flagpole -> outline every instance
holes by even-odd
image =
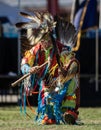
[[[20,31],[18,29],[18,75],[20,75],[20,68],[21,56],[21,48],[20,35]],[[20,12],[21,5],[21,1],[19,0],[18,1],[18,11]],[[19,21],[19,16],[18,19]]]
[[[99,13],[99,29],[97,29],[96,30],[96,48],[95,53],[96,55],[95,64],[96,62],[95,66],[96,74],[95,78],[96,84],[96,92],[100,91],[99,90],[99,30],[100,28],[101,30],[101,0],[99,0],[99,6],[100,4]]]
[[[78,9],[79,4],[79,0],[73,0],[71,12],[70,20],[73,25],[74,17]]]
[[[74,19],[75,6],[76,0],[73,0],[73,2],[72,6],[70,19],[71,23],[73,23]]]
[[[95,53],[96,57],[95,62],[95,68],[96,74],[95,72],[96,76],[95,74],[95,81],[96,85],[95,89],[97,93],[99,90],[98,80],[99,76],[99,31],[100,30],[96,29],[96,43],[95,47],[96,45],[95,49]]]
[[[100,2],[99,5],[100,3],[99,14],[99,29],[101,29],[101,0],[98,1]]]

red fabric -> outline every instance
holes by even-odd
[[[44,96],[45,84],[46,83],[42,82],[42,90],[40,92],[41,97],[42,101],[42,105],[44,105],[45,101],[44,103],[45,99],[44,101]]]
[[[40,65],[44,63],[46,61],[45,56],[45,52],[41,50],[42,48],[43,47],[39,44],[38,43],[35,47],[34,51],[33,49],[33,54],[36,55],[39,50],[38,60],[37,64]],[[53,51],[52,53],[52,49],[50,50],[50,54],[51,56],[53,52],[54,53],[52,57],[50,68],[50,69],[57,64],[56,55]],[[58,40],[57,43],[56,43],[58,47],[60,53],[62,50],[62,48],[63,46]],[[57,77],[58,73],[58,69],[57,68],[54,74],[54,77]],[[41,75],[44,70],[44,68],[42,68],[39,73],[40,75],[41,77]]]
[[[65,96],[64,101],[69,100],[75,100],[73,96]]]

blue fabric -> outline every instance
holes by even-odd
[[[44,98],[42,98],[42,92],[41,94],[43,86],[43,82],[41,78],[38,82],[39,88],[38,101],[38,106],[37,111],[36,120],[39,124],[41,122],[44,117],[46,110],[46,103],[44,102],[43,104],[42,100],[44,100]],[[40,116],[40,117],[38,116],[39,114]],[[40,114],[41,114],[42,115],[40,115]]]
[[[60,90],[59,94],[52,95],[53,98],[59,101],[59,103],[61,103],[63,99],[67,92],[69,84],[70,84],[71,80],[67,81],[64,85],[64,86],[62,90]]]
[[[20,111],[22,114],[22,85],[21,83],[20,92]]]
[[[24,92],[24,98],[23,96],[24,100],[24,113],[26,116],[26,92]]]
[[[21,83],[20,92],[20,112],[24,114],[25,116],[26,114],[26,94],[25,90],[23,94],[23,85]],[[22,101],[23,101],[23,102],[22,103]],[[23,107],[25,108],[22,108]]]
[[[29,72],[29,71],[31,67],[27,64],[25,64],[21,66],[21,71],[23,75]]]
[[[86,12],[83,23],[82,30],[87,29],[91,27],[97,26],[97,0],[90,0],[88,4]],[[75,16],[74,21],[74,25],[76,28],[77,30],[79,28],[80,18],[81,20],[83,10],[86,2],[86,0],[84,0],[80,5],[78,10]]]
[[[39,123],[43,118],[44,116],[45,113],[46,115],[46,108],[45,97],[42,97],[42,91],[44,86],[43,85],[43,80],[49,69],[47,64],[44,70],[41,75],[41,77],[42,78],[38,79],[39,90],[38,101],[38,106],[37,113],[40,114],[41,112],[41,118],[40,116],[39,120],[37,115],[36,120],[37,118]],[[54,53],[54,49],[53,49],[51,54],[50,57],[52,58]],[[44,102],[44,103],[43,104],[43,102]]]
[[[61,124],[60,123],[61,120],[64,124],[64,121],[61,110],[61,105],[62,101],[66,94],[68,89],[69,83],[70,85],[71,80],[67,81],[64,85],[64,86],[60,91],[59,93],[55,93],[55,92],[49,94],[45,99],[45,100],[47,103],[48,99],[52,99],[49,101],[54,104],[53,105],[52,107],[51,105],[46,103],[46,105],[46,107],[45,105],[47,112],[46,110],[46,115],[47,113],[48,117],[52,119],[55,118],[57,124]]]

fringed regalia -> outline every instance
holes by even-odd
[[[28,73],[32,66],[39,66],[49,59],[50,59],[50,62],[43,67],[37,72],[32,74],[23,81],[21,88],[21,93],[23,101],[25,113],[26,113],[26,99],[27,95],[34,93],[36,88],[38,88],[39,92],[38,93],[38,107],[36,117],[36,121],[40,124],[58,124],[62,123],[75,124],[78,117],[78,109],[80,102],[79,80],[79,73],[80,67],[79,63],[75,57],[75,55],[72,51],[73,46],[74,47],[77,34],[77,33],[73,25],[67,21],[64,20],[59,17],[55,17],[55,21],[52,15],[47,12],[34,12],[34,15],[32,15],[21,12],[20,14],[25,17],[31,20],[29,21],[31,22],[24,22],[18,23],[15,25],[19,28],[25,29],[26,33],[23,34],[21,38],[23,49],[24,47],[23,52],[24,52],[21,64],[21,68],[22,74],[24,74]],[[47,49],[43,49],[42,44],[44,44],[45,43],[50,45]]]

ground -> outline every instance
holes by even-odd
[[[101,130],[101,108],[81,108],[79,109],[80,113],[79,118],[84,124],[85,125],[79,125],[81,126],[75,125],[63,125],[65,124],[57,125],[39,125],[35,123],[34,122],[34,115],[27,107],[27,111],[30,116],[31,117],[27,116],[26,117],[23,113],[21,114],[19,109],[20,109],[19,107],[11,106],[8,107],[0,107],[0,130],[61,130],[59,129],[68,130]],[[33,109],[36,110],[36,108]]]

